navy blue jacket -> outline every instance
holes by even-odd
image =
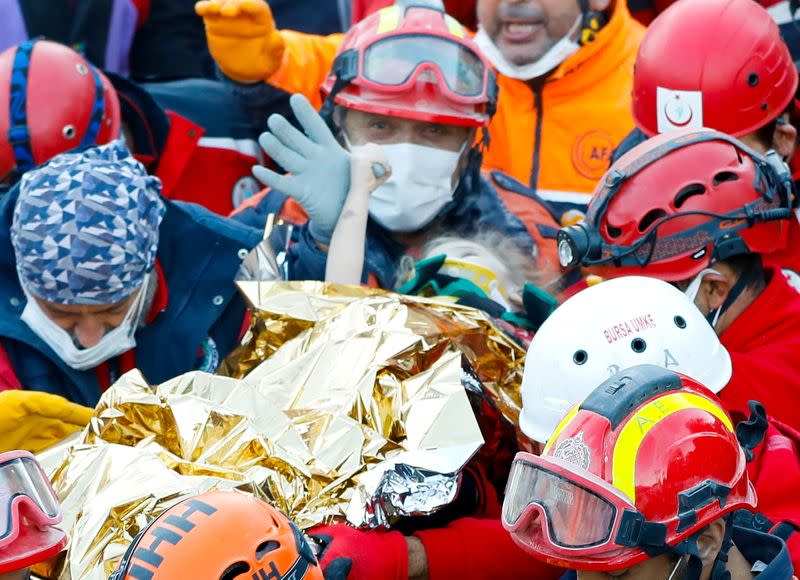
[[[441,229],[442,233],[469,236],[483,229],[498,231],[515,240],[518,245],[532,256],[535,245],[524,224],[506,209],[492,185],[484,178],[464,178],[455,194],[454,201],[444,208],[441,217],[432,231]],[[400,259],[407,249],[394,241],[383,227],[369,219],[367,230],[363,283],[371,272],[376,276],[382,288],[393,289],[396,285],[396,276]],[[299,229],[297,239],[288,252],[289,278],[296,280],[324,280],[327,255],[318,248],[305,225]],[[263,212],[256,220],[254,210],[249,210],[254,213],[241,212],[241,219],[254,219],[252,225],[257,226],[265,216]],[[269,200],[272,195],[281,196],[275,192],[270,192],[262,203],[266,206],[275,204],[275,199]],[[477,182],[476,187],[470,185]]]
[[[165,200],[167,211],[160,227],[160,238],[157,258],[166,279],[168,306],[151,324],[137,331],[136,363],[148,381],[155,384],[196,368],[198,349],[205,348],[210,359],[225,357],[236,346],[247,308],[233,281],[241,261],[239,254],[242,249],[251,249],[260,241],[261,233],[228,219],[219,217],[196,205]],[[27,302],[18,281],[13,248],[10,239],[10,228],[19,189],[15,187],[0,200],[0,342],[7,352],[14,370],[23,388],[59,394],[77,403],[94,407],[100,395],[100,388],[94,370],[78,371],[69,367],[19,318]]]
[[[793,568],[790,556],[785,542],[778,536],[734,525],[733,542],[749,563],[754,564],[761,562],[765,567],[754,571],[759,573],[755,576],[760,580],[791,580],[793,576]],[[562,580],[574,580],[578,577],[573,570],[562,576]]]

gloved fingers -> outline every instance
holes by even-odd
[[[246,14],[253,18],[256,22],[261,23],[268,22],[272,24],[273,20],[270,7],[264,0],[239,0],[239,10],[241,14]]]
[[[195,13],[204,18],[219,16],[223,0],[201,0],[195,4]]]
[[[308,164],[307,160],[290,148],[285,146],[271,133],[265,132],[259,138],[259,143],[268,156],[281,166],[287,172],[296,174],[301,172]]]
[[[253,169],[253,175],[262,183],[268,187],[285,194],[297,201],[300,205],[304,206],[308,201],[303,193],[303,189],[297,185],[297,178],[291,175],[282,175],[260,165],[256,165]]]
[[[349,558],[340,557],[335,559],[325,568],[323,573],[325,580],[346,580],[353,566],[353,561]]]
[[[295,116],[309,137],[318,144],[328,147],[333,146],[340,148],[341,147],[328,126],[306,97],[301,94],[295,94],[290,97],[290,104]]]
[[[281,115],[277,114],[273,114],[268,119],[267,124],[271,133],[282,146],[287,147],[304,158],[309,158],[313,155],[316,144],[300,131]]]
[[[238,17],[243,14],[242,6],[243,2],[242,0],[224,0],[220,9],[220,14],[224,17],[230,18],[234,18]]]

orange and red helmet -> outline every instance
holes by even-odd
[[[134,540],[109,580],[131,580],[145,578],[152,580],[171,580],[179,578],[205,578],[211,580],[248,580],[256,578],[280,578],[288,580],[323,580],[323,574],[312,548],[300,530],[280,511],[255,497],[235,491],[214,491],[181,501],[152,521]]]
[[[327,97],[325,112],[329,114],[333,103],[349,108],[372,113],[430,122],[475,127],[486,127],[495,110],[498,93],[493,71],[462,25],[452,17],[445,13],[440,0],[416,0],[408,3],[401,0],[397,4],[380,10],[355,25],[346,36],[331,71],[322,88]]]
[[[754,132],[783,113],[794,100],[798,84],[798,75],[795,64],[775,22],[764,8],[752,0],[704,0],[677,2],[654,20],[641,43],[635,65],[632,112],[636,123],[641,130],[650,136],[674,129],[709,127],[737,137]]]
[[[503,523],[519,546],[536,557],[554,565],[576,569],[606,571],[627,568],[660,553],[694,554],[692,536],[714,521],[737,509],[754,509],[757,495],[748,477],[746,455],[737,438],[732,422],[714,395],[692,379],[657,366],[643,365],[626,369],[603,383],[561,420],[540,457],[520,452],[513,463],[503,507]]]
[[[61,153],[78,148],[107,143],[120,135],[120,107],[117,95],[107,78],[97,69],[76,52],[65,46],[51,41],[27,41],[0,53],[0,182],[10,180]]]
[[[774,151],[762,156],[733,138],[713,130],[701,129],[670,132],[654,137],[631,150],[615,163],[598,183],[584,222],[562,229],[558,235],[559,259],[564,266],[581,264],[599,276],[648,275],[670,282],[688,280],[713,263],[744,253],[770,254],[786,247],[793,197],[790,171]]]

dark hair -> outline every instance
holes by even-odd
[[[778,124],[778,119],[782,116],[780,115],[755,131],[754,134],[755,138],[767,149],[773,149],[774,137]]]
[[[746,287],[756,291],[761,291],[766,285],[766,278],[761,255],[754,253],[747,253],[734,256],[724,261],[740,279],[743,278],[746,280]]]

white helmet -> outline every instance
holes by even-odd
[[[672,285],[654,278],[631,276],[614,279],[585,289],[565,302],[547,319],[536,334],[528,350],[522,384],[523,409],[520,418],[520,427],[529,438],[544,444],[566,412],[581,401],[604,380],[623,369],[640,364],[658,365],[687,375],[717,393],[729,382],[732,370],[731,359],[712,328],[692,301]]]

